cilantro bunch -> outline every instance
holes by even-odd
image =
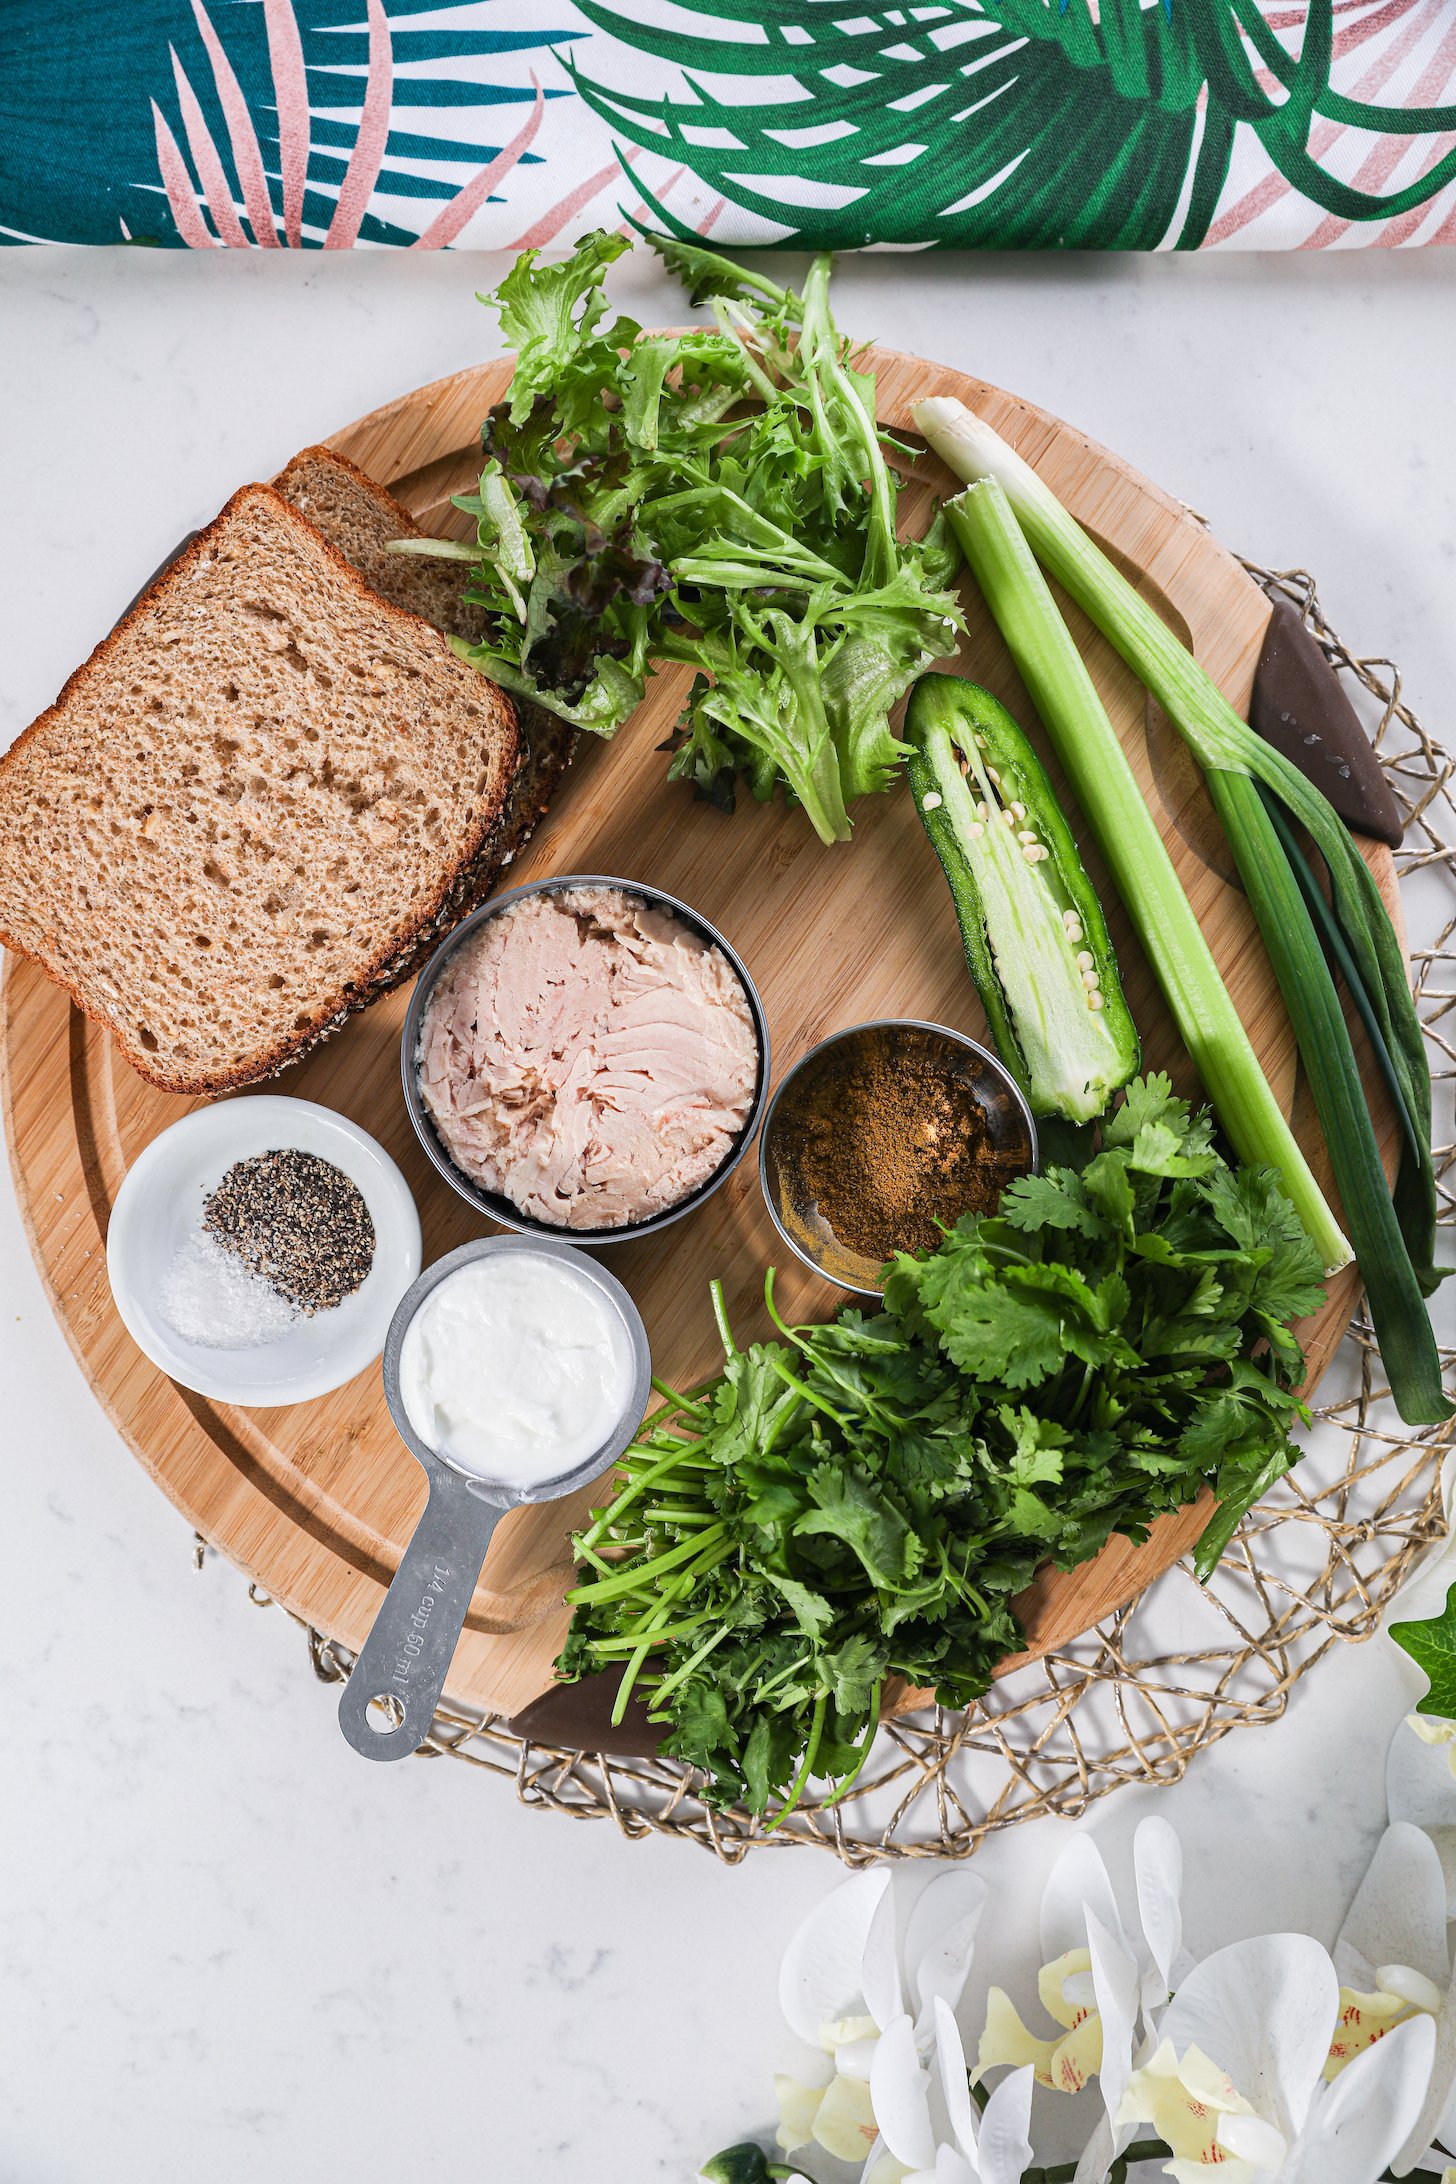
[[[1151,1519],[1212,1485],[1220,1504],[1197,1548],[1198,1573],[1209,1575],[1243,1514],[1296,1459],[1288,1432],[1307,1412],[1296,1394],[1304,1359],[1291,1325],[1322,1303],[1319,1258],[1271,1169],[1232,1169],[1213,1146],[1211,1128],[1156,1075],[1134,1081],[1090,1158],[1025,1178],[1007,1189],[996,1217],[963,1220],[932,1255],[895,1260],[877,1317],[847,1307],[828,1325],[787,1327],[767,1301],[781,1339],[738,1349],[714,1289],[727,1362],[715,1382],[658,1410],[624,1462],[618,1494],[575,1542],[583,1569],[560,1675],[621,1669],[618,1717],[635,1687],[670,1730],[664,1749],[710,1775],[710,1797],[763,1811],[776,1795],[794,1803],[811,1775],[847,1788],[868,1752],[888,1679],[934,1688],[941,1703],[963,1709],[987,1689],[995,1666],[1022,1642],[1013,1600],[1044,1561],[1067,1569],[1093,1556],[1114,1531],[1140,1541]]]
[[[653,246],[711,309],[714,325],[676,334],[646,334],[625,316],[606,324],[605,271],[630,244],[600,230],[584,238],[569,261],[545,267],[527,250],[490,300],[518,357],[509,398],[486,417],[479,491],[456,502],[477,521],[476,545],[414,542],[473,562],[470,596],[488,612],[485,641],[455,649],[498,682],[581,727],[610,737],[638,703],[655,662],[684,662],[699,670],[677,729],[671,772],[730,810],[739,779],[765,802],[781,787],[826,841],[847,838],[854,799],[890,785],[904,750],[889,728],[890,711],[928,662],[951,653],[963,620],[949,587],[960,558],[940,520],[924,542],[896,541],[896,485],[875,420],[873,376],[857,370],[828,309],[829,258],[815,260],[801,297],[700,248],[653,236]]]

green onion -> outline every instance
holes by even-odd
[[[1093,682],[1000,487],[993,480],[975,487],[949,505],[952,526],[1097,840],[1203,1084],[1241,1161],[1275,1168],[1328,1271],[1349,1262],[1350,1249],[1270,1088]]]
[[[1214,769],[1207,775],[1210,794],[1245,886],[1290,1016],[1353,1242],[1394,1404],[1409,1425],[1439,1422],[1449,1415],[1436,1342],[1392,1202],[1358,1066],[1335,984],[1301,891],[1259,787],[1249,775]]]
[[[997,480],[1037,558],[1072,596],[1161,704],[1210,778],[1214,772],[1252,775],[1277,796],[1290,815],[1307,829],[1328,869],[1336,918],[1351,953],[1403,1094],[1401,1104],[1412,1125],[1394,1188],[1396,1213],[1419,1287],[1428,1296],[1443,1276],[1433,1263],[1437,1197],[1430,1149],[1431,1089],[1423,1033],[1410,992],[1404,950],[1367,864],[1329,802],[1300,771],[1253,732],[1146,600],[1142,599],[1025,461],[991,428],[958,401],[936,398],[915,405],[915,422],[955,474],[967,480]]]
[[[1375,1010],[1342,932],[1306,858],[1291,829],[1276,796],[1259,783],[1259,792],[1330,964],[1344,982],[1370,1042],[1371,1049],[1389,1091],[1406,1140],[1419,1154],[1419,1136],[1405,1100],[1404,1086],[1384,1038]]]

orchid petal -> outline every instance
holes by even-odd
[[[1131,2072],[1134,2034],[1139,2003],[1138,1969],[1135,1960],[1119,1938],[1108,1930],[1090,1908],[1087,1914],[1087,1929],[1097,2007],[1102,2029],[1102,2049],[1099,2071],[1100,2088],[1109,2119],[1116,2115]]]
[[[1219,2143],[1220,2120],[1232,2115],[1253,2116],[1253,2110],[1215,2060],[1193,2045],[1180,2055],[1170,2040],[1163,2040],[1151,2057],[1132,2074],[1116,2119],[1119,2126],[1147,2122],[1176,2157],[1165,2173],[1201,2175],[1208,2166],[1222,2165],[1231,2179],[1252,2177],[1249,2164],[1229,2154]],[[1275,2133],[1281,2150],[1285,2144],[1282,2134]]]
[[[1428,2017],[1417,2017],[1398,2027],[1356,2059],[1325,2092],[1280,2179],[1280,2184],[1364,2184],[1382,2174],[1416,2125],[1430,2076],[1436,2028]]]
[[[1049,2063],[1050,2082],[1056,2090],[1069,2094],[1080,2093],[1092,2077],[1100,2074],[1103,2058],[1103,2034],[1101,2022],[1095,2012],[1089,2012],[1055,2044]]]
[[[1344,1921],[1333,1952],[1337,1974],[1349,1986],[1370,1987],[1375,1969],[1383,1964],[1407,1965],[1420,1972],[1444,1993],[1452,1974],[1446,1940],[1446,1889],[1439,1856],[1430,1840],[1410,1822],[1396,1822],[1386,1829]]]
[[[975,2107],[970,2094],[965,2053],[958,2025],[951,2009],[942,1998],[936,1996],[933,2006],[936,2064],[944,2104],[951,2131],[962,2152],[973,2162],[977,2156],[978,2142]]]
[[[1108,2116],[1104,2114],[1099,2120],[1077,2163],[1073,2184],[1105,2184],[1113,2161],[1123,2146],[1131,2140],[1132,2132],[1128,2127],[1115,2131]]]
[[[931,2184],[979,2184],[975,2169],[962,2153],[956,2148],[943,2144],[937,2148],[935,2165],[932,2175]]]
[[[1008,1995],[998,1987],[992,1987],[988,1992],[986,2021],[979,2044],[976,2075],[979,2079],[990,2069],[1006,2064],[1032,2066],[1039,2082],[1051,2086],[1050,2064],[1056,2042],[1037,2038],[1026,2028]]]
[[[1284,2136],[1261,2116],[1233,2114],[1220,2117],[1216,2129],[1216,2144],[1238,2159],[1250,2162],[1254,2167],[1277,2171],[1286,2158],[1288,2150]]]
[[[810,2142],[816,2117],[826,2089],[805,2084],[791,2076],[778,2073],[773,2082],[779,2109],[779,2122],[776,2135],[778,2144],[786,2153]]]
[[[1085,1945],[1085,1933],[1082,1945],[1070,1949],[1061,1956],[1043,1965],[1038,1975],[1038,1993],[1043,2007],[1054,2022],[1069,2031],[1075,2028],[1087,2014],[1093,1999],[1091,1984],[1091,1955]],[[1078,1997],[1075,1991],[1080,1975],[1089,1985],[1085,1997]]]
[[[849,2161],[859,2160],[876,2138],[876,2120],[870,2088],[862,2082],[836,2075],[825,2092],[815,2115],[812,2134],[814,2142],[837,2159]]]
[[[1448,1996],[1434,1981],[1412,1966],[1393,1963],[1376,1967],[1377,1990],[1384,1995],[1419,2012],[1439,2016],[1447,2004]]]
[[[1190,1965],[1183,1963],[1181,1897],[1184,1864],[1180,1839],[1170,1824],[1159,1817],[1148,1817],[1139,1824],[1134,1837],[1134,1869],[1140,1921],[1156,1977],[1144,1980],[1143,2008],[1161,2008]]]
[[[890,1873],[882,1869],[856,1874],[840,1884],[814,1908],[790,1940],[780,1970],[779,2005],[790,2028],[810,2045],[819,2044],[821,2026],[857,2011],[862,1999],[860,1983],[866,1938],[879,1902],[890,1885]]]
[[[1032,2157],[1029,2129],[1033,2088],[1033,2074],[1029,2067],[1015,2071],[994,2089],[981,2116],[978,2137],[979,2184],[1018,2184]]]
[[[1161,2022],[1161,2039],[1180,2053],[1196,2046],[1231,2079],[1239,2094],[1293,2142],[1303,2126],[1328,2054],[1330,2033],[1338,2010],[1338,1982],[1327,1952],[1308,1936],[1276,1933],[1231,1944],[1198,1964],[1179,1988]]]
[[[874,2018],[865,2014],[859,2014],[824,2022],[818,2029],[818,2043],[826,2052],[838,2058],[843,2051],[878,2038],[880,2028]]]
[[[1339,1991],[1339,2012],[1323,2074],[1326,2081],[1331,2082],[1361,2053],[1387,2034],[1394,2024],[1410,2014],[1401,1996],[1376,1991],[1364,1992],[1342,1985]]]
[[[874,2035],[847,2042],[834,2049],[835,2068],[839,2074],[868,2083],[872,2075],[873,2059],[878,2045],[879,2035],[877,2029]]]
[[[1122,1925],[1105,1865],[1091,1838],[1073,1834],[1049,1872],[1042,1900],[1040,1938],[1043,1963],[1086,1945],[1086,1911],[1091,1908],[1110,1932],[1121,1936]]]
[[[863,2167],[857,2184],[904,2184],[914,2173],[886,2150],[881,2139],[877,2136]]]
[[[930,2033],[935,1998],[942,1998],[953,2011],[959,2002],[969,1972],[976,1934],[989,1893],[986,1882],[971,1873],[953,1870],[939,1876],[917,1896],[906,1925],[905,1952],[913,2002],[918,2009],[916,2032],[922,2039]]]
[[[868,2013],[880,2030],[905,2011],[898,1962],[895,1894],[892,1887],[886,1890],[875,1910],[866,1935],[862,1961],[860,1987]]]
[[[1439,1856],[1446,1881],[1448,1915],[1456,1915],[1456,1780],[1451,1773],[1448,1748],[1424,1742],[1404,1720],[1396,1729],[1387,1757],[1386,1778],[1387,1805],[1391,1822],[1405,1821],[1417,1827],[1430,1838]]]
[[[874,2116],[888,2151],[914,2168],[932,2168],[935,2157],[935,2140],[929,2113],[929,2080],[920,2063],[910,2018],[903,2014],[889,2021],[877,2046],[870,2084]]]
[[[1451,1983],[1439,2019],[1422,2016],[1407,2021],[1414,2024],[1435,2024],[1435,2052],[1417,2119],[1402,2146],[1396,2167],[1403,2173],[1422,2157],[1436,2137],[1449,2146],[1446,2125],[1456,2126],[1456,1979]],[[1379,2046],[1386,2049],[1396,2035],[1393,2031]],[[1350,2076],[1356,2066],[1352,2063],[1343,2076]]]

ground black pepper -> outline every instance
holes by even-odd
[[[886,1024],[835,1042],[799,1075],[775,1118],[771,1168],[777,1203],[831,1277],[837,1272],[862,1279],[866,1268],[878,1270],[897,1250],[930,1251],[961,1215],[990,1212],[1008,1183],[1029,1165],[1030,1145],[1023,1114],[1001,1084],[979,1073],[976,1054],[918,1026]]]
[[[230,1168],[204,1203],[202,1226],[219,1244],[306,1314],[335,1307],[360,1287],[372,1267],[376,1242],[374,1226],[364,1197],[349,1176],[317,1155],[290,1148],[274,1150],[239,1161]]]

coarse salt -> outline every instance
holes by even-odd
[[[277,1340],[302,1317],[297,1308],[264,1278],[252,1272],[204,1231],[196,1230],[185,1241],[162,1280],[158,1300],[162,1316],[182,1339],[211,1349],[238,1350]]]

